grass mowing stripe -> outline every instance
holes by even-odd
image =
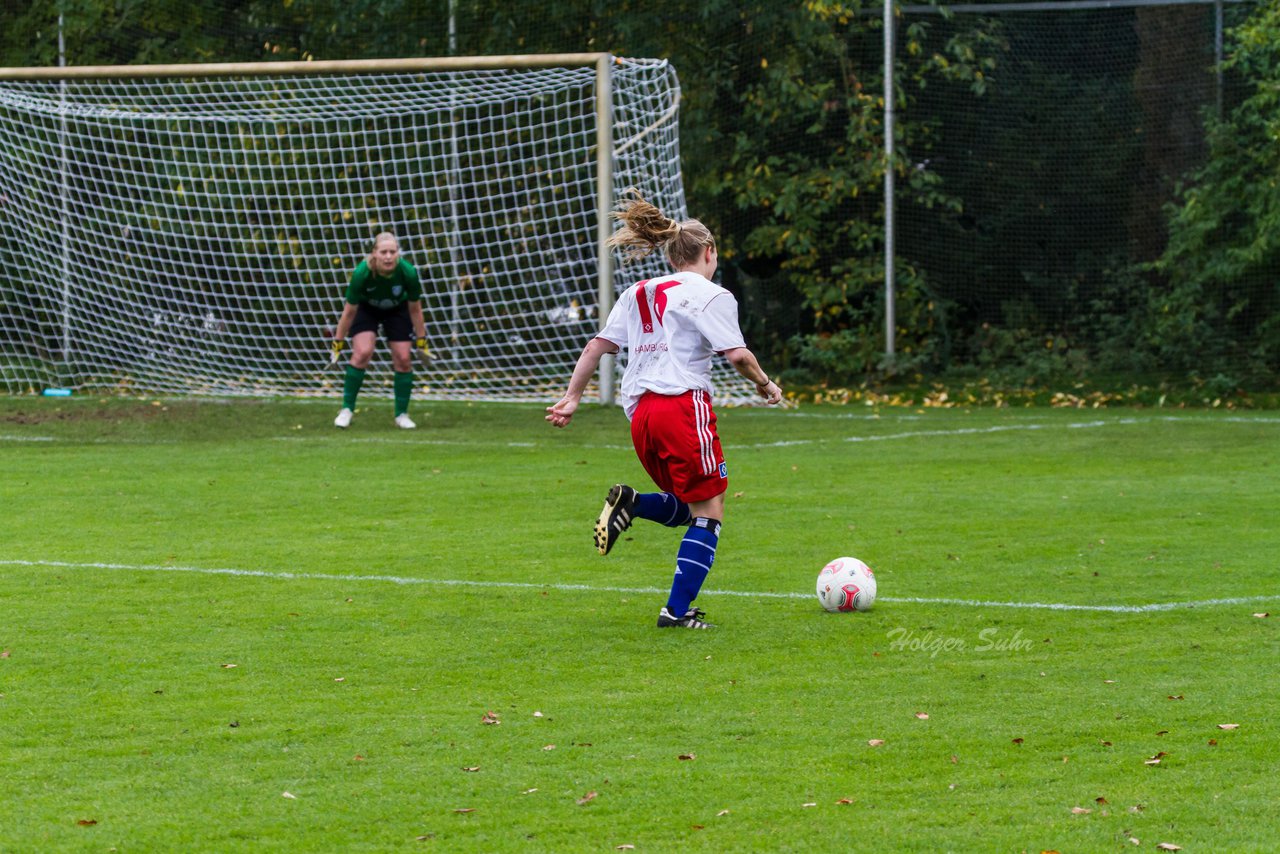
[[[553,590],[571,592],[643,594],[666,594],[668,588],[552,583],[482,581],[462,579],[439,579],[384,575],[357,576],[340,574],[155,565],[4,559],[0,565],[78,569],[102,569],[147,572],[171,572],[291,580],[295,579],[348,582],[379,582],[403,585],[432,585],[462,587]],[[904,597],[879,597],[878,601],[894,604],[954,605],[969,608],[997,608],[1110,613],[1145,613],[1228,605],[1259,604],[1280,601],[1280,595],[1270,596],[1229,597],[1195,601],[1152,603],[1137,605],[1088,605],[1061,603],[987,601],[952,598]],[[811,594],[792,592],[748,591],[707,589],[702,594],[767,599],[809,599]]]

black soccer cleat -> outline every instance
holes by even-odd
[[[681,628],[700,629],[714,628],[714,625],[703,621],[701,618],[705,616],[705,612],[700,609],[691,607],[682,617],[678,618],[672,615],[664,606],[660,612],[657,622],[659,628],[677,627]]]
[[[623,484],[615,484],[609,491],[603,508],[594,526],[594,537],[596,548],[601,555],[607,555],[620,535],[630,527],[633,519],[637,493],[633,488]]]

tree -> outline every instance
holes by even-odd
[[[1254,15],[1233,32],[1233,45],[1224,66],[1248,86],[1244,98],[1224,119],[1208,118],[1210,158],[1205,166],[1194,174],[1171,210],[1169,243],[1156,268],[1168,277],[1169,287],[1154,295],[1149,342],[1170,366],[1189,371],[1227,371],[1240,368],[1273,378],[1280,365],[1280,150],[1275,141],[1280,138],[1280,6],[1264,3]]]

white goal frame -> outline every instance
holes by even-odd
[[[614,70],[628,62],[657,62],[652,60],[626,60],[603,52],[554,54],[366,60],[115,66],[75,66],[40,68],[0,68],[0,85],[14,81],[57,81],[64,91],[72,81],[240,77],[268,77],[385,74],[416,74],[436,72],[561,68],[595,68],[595,198],[596,328],[602,325],[621,287],[636,279],[662,272],[660,258],[636,266],[648,266],[647,270],[626,269],[627,282],[620,282],[607,241],[613,230],[610,215],[622,186],[614,185],[619,179],[635,185],[634,175],[619,175],[615,168],[621,149],[615,145]],[[195,394],[309,394],[305,391],[285,391],[269,386],[256,392],[252,387],[228,388],[215,384],[189,390],[129,384],[122,380],[118,388],[145,392],[168,391]],[[674,174],[651,176],[643,183],[666,188],[662,201],[664,209],[678,218],[686,215],[678,164]],[[492,399],[546,399],[548,388],[532,384],[528,391],[493,395],[471,393],[456,395],[442,388],[428,390],[426,397],[488,397]],[[619,368],[613,356],[602,359],[597,389],[600,402],[613,403]],[[630,128],[629,146],[663,125],[676,126],[680,96],[677,83],[669,106],[650,128]],[[90,259],[69,259],[66,240],[61,241],[58,276],[64,290],[72,275],[72,262],[83,264]],[[22,385],[35,392],[38,383],[0,368],[0,390]],[[73,376],[43,383],[92,388],[103,386],[102,382],[80,382]],[[68,322],[62,324],[61,356],[63,361],[78,343],[67,338]],[[58,234],[30,235],[32,243],[43,237],[58,251]],[[63,133],[56,133],[57,145],[64,163],[68,154]],[[65,187],[62,194],[62,229],[66,228],[68,211]],[[742,390],[726,389],[728,400],[741,399]],[[25,245],[7,247],[15,256],[29,250]],[[60,119],[65,130],[68,112],[76,107],[65,105]],[[316,341],[317,359],[325,352],[323,342]],[[0,360],[4,357],[3,329],[0,329]],[[334,395],[333,385],[314,393]],[[0,161],[0,191],[4,190],[3,165]],[[63,310],[71,302],[63,293]],[[390,362],[384,353],[379,361]]]

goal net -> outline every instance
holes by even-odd
[[[396,232],[405,257],[420,270],[432,366],[418,371],[417,398],[554,399],[618,289],[665,270],[660,257],[618,267],[601,249],[606,210],[626,187],[635,187],[673,216],[684,216],[677,129],[678,81],[668,62],[581,55],[582,63],[466,67],[467,60],[448,60],[445,68],[367,71],[368,62],[329,63],[328,73],[280,72],[282,65],[103,68],[114,75],[0,80],[0,276],[0,388],[19,393],[47,386],[191,395],[337,395],[342,375],[322,371],[350,276],[380,230]],[[365,389],[390,395],[390,358],[381,342]],[[591,392],[611,399],[609,382]]]

